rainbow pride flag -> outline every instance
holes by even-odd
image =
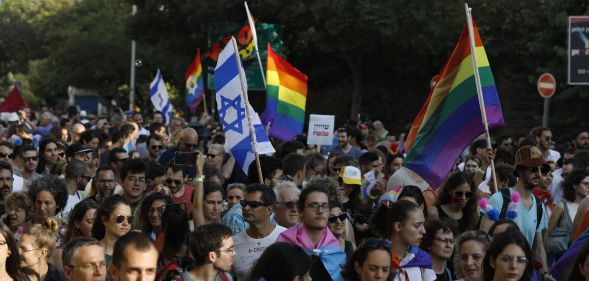
[[[194,60],[190,66],[185,72],[186,90],[186,103],[189,109],[192,113],[196,113],[196,109],[204,97],[204,82],[202,70],[202,66],[200,58],[200,49],[199,49]]]
[[[270,128],[269,132],[271,136],[284,141],[291,140],[297,135],[301,134],[303,130],[305,118],[305,108],[307,92],[307,76],[295,68],[273,51],[268,43],[267,70],[267,83],[266,108],[261,117],[262,122],[265,126],[269,124]]]
[[[405,145],[406,157],[403,165],[418,174],[435,189],[441,185],[453,167],[460,154],[473,140],[484,132],[484,127],[478,100],[469,37],[468,26],[465,26],[459,40],[446,64],[440,74],[440,79],[430,92],[425,103],[413,123]],[[497,91],[487,56],[476,26],[473,22],[477,61],[486,113],[489,127],[498,127],[504,125],[503,115]]]

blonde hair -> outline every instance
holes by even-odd
[[[39,248],[46,248],[48,252],[47,257],[51,256],[55,248],[56,244],[56,232],[60,225],[57,219],[51,217],[46,220],[45,224],[36,224],[32,226],[24,232],[24,235],[29,235],[33,237],[35,245]]]
[[[213,144],[209,146],[209,150],[211,149],[215,149],[219,151],[222,155],[223,154],[225,153],[225,149],[223,145],[219,144]]]

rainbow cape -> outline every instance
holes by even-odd
[[[265,126],[270,124],[270,128],[269,132],[271,136],[284,141],[291,140],[297,135],[301,134],[303,130],[305,118],[305,108],[307,92],[307,76],[295,68],[273,51],[268,43],[267,70],[267,83],[266,108],[261,117],[262,122]]]
[[[440,186],[451,170],[462,151],[477,137],[485,131],[481,116],[481,112],[478,100],[469,37],[468,26],[465,26],[459,40],[446,64],[439,75],[440,79],[430,92],[425,103],[413,123],[405,145],[406,157],[403,165],[418,174],[435,189]],[[476,50],[476,55],[487,119],[490,128],[503,126],[504,122],[499,98],[487,56],[474,21],[473,26]]]
[[[192,113],[196,113],[196,109],[204,97],[204,81],[203,77],[202,66],[200,58],[200,50],[198,50],[194,60],[190,66],[185,72],[186,90],[186,103],[188,107]]]

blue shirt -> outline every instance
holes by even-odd
[[[532,196],[532,203],[530,208],[526,209],[521,201],[518,204],[517,217],[513,220],[526,238],[530,246],[532,247],[534,240],[535,235],[543,230],[547,228],[547,215],[543,203],[537,202],[535,196]],[[489,203],[498,211],[500,211],[503,205],[503,197],[501,192],[495,192],[489,199]],[[542,213],[541,222],[536,229],[537,221],[537,209],[536,204],[542,204]],[[514,188],[509,188],[511,195],[514,191]]]
[[[242,208],[240,204],[235,204],[222,218],[221,223],[228,227],[232,230],[232,236],[236,235],[244,230],[249,227],[248,223],[244,221],[242,213]]]

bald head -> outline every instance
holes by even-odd
[[[198,145],[198,134],[193,128],[187,127],[189,128],[184,128],[181,133],[181,137],[180,150],[186,152],[191,152],[196,150]]]

